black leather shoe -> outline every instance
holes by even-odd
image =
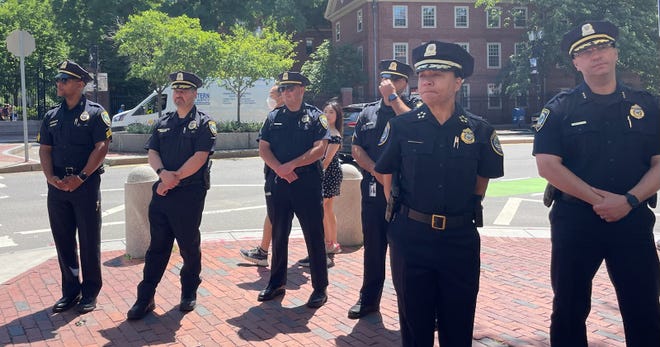
[[[78,313],[84,314],[93,311],[96,307],[96,298],[82,298],[78,304],[77,309]]]
[[[367,315],[371,313],[379,311],[379,305],[362,305],[361,300],[357,300],[359,301],[349,309],[348,314],[348,319],[358,319]]]
[[[192,297],[188,298],[182,298],[180,302],[179,310],[183,312],[186,312],[193,311],[196,305],[196,298]]]
[[[55,304],[52,309],[53,312],[56,313],[62,312],[67,310],[71,308],[78,303],[81,297],[80,293],[79,295],[78,295],[74,297],[67,297],[65,296],[59,299]]]
[[[155,309],[155,303],[153,297],[148,301],[137,301],[130,309],[127,314],[127,320],[138,320],[143,318],[148,313]]]
[[[284,295],[286,290],[285,290],[284,286],[277,287],[273,287],[269,286],[268,287],[260,292],[258,296],[258,301],[268,301],[280,296]]]
[[[314,290],[309,299],[307,303],[307,306],[311,308],[318,308],[322,306],[326,303],[328,298],[327,297],[326,290],[324,289],[322,290]]]

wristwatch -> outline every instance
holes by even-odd
[[[625,196],[628,203],[633,209],[639,206],[640,203],[637,197],[632,194],[628,192],[623,196]]]
[[[156,170],[157,175],[160,175],[161,172],[165,170],[166,169],[162,167]]]
[[[88,175],[84,172],[80,172],[78,175],[78,176],[84,183],[88,177]]]
[[[393,93],[388,96],[388,101],[392,102],[393,101],[398,98],[398,95],[395,93]]]

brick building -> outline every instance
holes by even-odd
[[[430,40],[439,40],[457,43],[467,49],[475,58],[474,74],[465,81],[458,99],[465,108],[476,114],[484,116],[494,123],[511,123],[511,110],[517,106],[528,108],[528,115],[538,111],[547,99],[563,88],[571,88],[575,83],[574,75],[558,69],[547,76],[530,76],[536,87],[529,91],[527,95],[511,98],[501,96],[497,78],[511,56],[529,42],[527,21],[529,8],[508,2],[497,5],[496,10],[487,12],[485,8],[475,8],[474,1],[448,0],[443,1],[329,0],[324,16],[332,23],[332,43],[338,45],[346,44],[354,46],[363,59],[363,67],[370,78],[354,91],[355,101],[372,101],[379,96],[377,89],[378,64],[380,60],[393,58],[412,65],[411,56],[412,49]],[[414,92],[417,86],[417,77],[412,77],[409,84]]]

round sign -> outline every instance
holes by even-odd
[[[8,36],[6,40],[7,45],[7,49],[13,54],[18,57],[23,56],[28,56],[34,51],[36,47],[34,38],[29,32],[21,30],[13,30]]]

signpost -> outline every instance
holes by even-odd
[[[27,115],[26,93],[25,78],[25,67],[24,58],[34,52],[36,47],[34,37],[29,32],[20,30],[13,30],[8,36],[6,40],[7,48],[11,53],[20,58],[21,82],[21,86],[23,125],[24,140],[25,162],[29,162],[28,134]]]

